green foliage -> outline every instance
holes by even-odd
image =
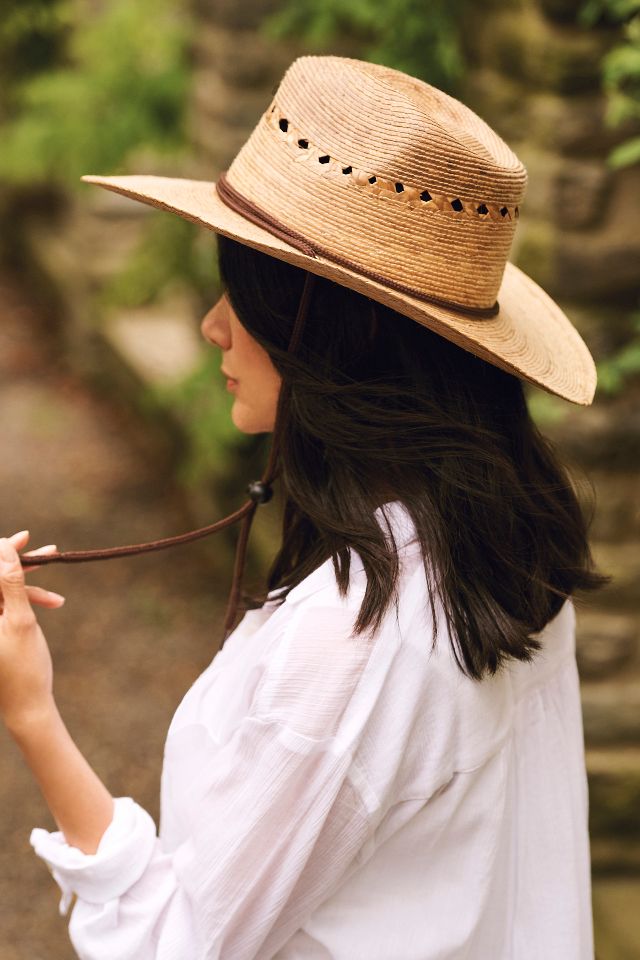
[[[636,378],[640,375],[640,310],[632,314],[632,336],[625,346],[612,356],[600,362],[598,366],[598,380],[599,388],[603,393],[613,396],[618,395],[631,379]]]
[[[135,151],[144,151],[143,163],[160,155],[179,159],[186,144],[184,120],[190,77],[187,49],[190,21],[185,0],[112,0],[96,3],[89,0],[21,0],[20,4],[0,0],[0,177],[8,187],[36,182],[57,183],[68,189],[89,191],[80,181],[81,174],[131,172]],[[102,308],[135,307],[154,302],[181,285],[200,296],[203,304],[212,305],[218,293],[214,234],[176,216],[153,210],[144,220],[139,243],[120,272],[110,278],[98,296]],[[168,410],[181,425],[187,446],[177,468],[177,479],[191,488],[210,483],[219,485],[246,444],[229,417],[230,401],[219,376],[220,352],[204,349],[201,365],[180,384],[149,390],[139,401],[149,415]]]
[[[266,19],[262,28],[266,35],[276,38],[294,37],[305,42],[310,50],[323,49],[334,39],[347,37],[362,50],[360,56],[364,59],[405,71],[453,94],[464,72],[464,59],[461,47],[462,12],[468,0],[392,0],[352,0],[348,5],[340,0],[286,0],[281,9]]]
[[[3,148],[0,154],[0,177],[13,183],[53,180],[77,187],[80,175],[90,172],[120,173],[127,155],[141,144],[162,153],[178,154],[185,144],[183,117],[189,76],[186,54],[187,33],[176,0],[113,0],[97,7],[86,0],[77,0],[76,4],[30,2],[22,13],[19,9],[3,23],[0,32],[0,50],[18,51],[33,42],[38,29],[58,44],[56,63],[46,68],[40,65],[13,87],[2,130]],[[59,49],[64,34],[64,50]]]
[[[588,0],[580,15],[581,22],[585,25],[600,23],[620,26],[620,42],[613,46],[604,57],[602,63],[602,76],[603,88],[607,96],[606,123],[613,128],[627,122],[636,123],[640,120],[640,0]],[[640,136],[634,136],[616,147],[608,156],[608,164],[614,169],[629,166],[640,162]]]
[[[591,26],[597,23],[618,24],[627,21],[640,11],[640,0],[587,0],[579,13],[579,22],[586,26]]]
[[[619,29],[619,39],[605,55],[602,61],[602,85],[607,97],[605,120],[611,128],[627,123],[636,126],[640,118],[640,0],[587,0],[579,15],[579,21],[585,26],[609,26]],[[621,393],[631,380],[640,375],[640,311],[631,314],[631,334],[625,345],[612,355],[598,363],[598,388],[601,394],[614,397]],[[608,165],[615,169],[640,164],[640,136],[632,136],[614,148],[607,158]]]
[[[178,216],[155,210],[149,213],[137,246],[122,270],[112,277],[100,296],[103,306],[137,307],[154,302],[175,286],[182,286],[199,295],[203,302],[214,302],[219,284],[214,234]]]
[[[18,93],[24,80],[55,66],[62,54],[72,19],[72,6],[65,0],[23,0],[18,4],[9,0],[0,0],[0,120],[5,119],[15,110]]]
[[[640,16],[636,15],[624,28],[625,42],[611,50],[604,59],[603,66],[604,85],[609,97],[607,116],[608,121],[613,127],[629,121],[640,121]],[[640,162],[640,136],[636,136],[615,148],[609,158],[610,165],[615,168],[626,166]]]
[[[617,146],[611,153],[608,159],[609,165],[614,168],[626,167],[640,163],[640,137],[634,137]]]
[[[20,5],[0,0],[0,114],[0,178],[7,185],[55,182],[73,190],[84,189],[79,179],[83,173],[122,173],[135,150],[145,150],[145,160],[163,155],[179,158],[186,144],[184,117],[190,78],[187,50],[189,37],[184,0],[114,0],[98,4],[84,0],[24,0]],[[183,281],[202,293],[212,287],[211,252],[206,268],[200,240],[202,231],[179,218],[157,216],[146,221],[139,246],[121,274],[111,279],[101,295],[106,303],[133,306],[152,301],[174,282]]]
[[[525,383],[525,394],[527,398],[527,405],[532,418],[541,429],[548,429],[554,426],[561,424],[569,412],[569,406],[566,401],[541,389]]]

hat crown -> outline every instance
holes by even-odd
[[[322,257],[341,263],[421,299],[482,315],[498,310],[496,300],[508,258],[526,183],[526,170],[508,146],[469,108],[436,88],[391,68],[337,56],[301,56],[290,65],[264,114],[227,171],[228,185],[272,221],[305,241]]]
[[[301,56],[288,67],[273,100],[298,129],[303,128],[311,141],[321,144],[341,159],[374,172],[378,177],[399,180],[434,193],[455,194],[480,203],[520,204],[526,188],[527,174],[525,167],[511,149],[488,124],[464,104],[428,83],[386,66],[344,57]]]

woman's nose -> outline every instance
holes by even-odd
[[[213,307],[208,312],[203,319],[200,327],[203,337],[224,350],[228,350],[231,346],[230,337],[230,329],[226,314],[222,296]]]

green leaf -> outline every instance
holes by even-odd
[[[640,376],[640,311],[635,311],[630,318],[631,336],[627,343],[613,355],[601,361],[598,365],[598,378],[599,388],[602,392],[612,395],[616,395],[623,389],[629,379]]]
[[[607,163],[611,168],[616,169],[627,167],[640,162],[640,135],[621,144],[612,150],[607,159]]]
[[[341,0],[285,0],[283,7],[264,20],[261,29],[264,35],[281,39],[292,37],[316,46],[325,45],[335,38],[349,38],[362,47],[360,56],[364,59],[399,69],[433,84],[453,94],[465,68],[460,36],[464,27],[464,9],[469,0],[431,0],[426,10],[423,0],[353,0],[348,6]]]
[[[82,172],[122,172],[130,152],[143,143],[161,153],[178,152],[185,144],[183,120],[188,92],[187,32],[174,0],[113,0],[95,10],[73,4],[74,20],[64,53],[56,67],[34,73],[13,90],[1,131],[3,146],[0,156],[0,176],[12,182],[54,180],[78,189]],[[0,33],[0,52],[4,42]]]

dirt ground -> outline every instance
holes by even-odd
[[[173,712],[188,688],[216,652],[227,584],[216,583],[215,538],[137,557],[82,564],[52,565],[28,574],[28,579],[65,595],[66,603],[59,611],[35,608],[53,654],[57,703],[74,739],[114,796],[131,795],[157,819],[163,744]],[[140,445],[125,419],[53,361],[40,317],[18,291],[0,277],[0,534],[7,535],[29,528],[32,548],[52,542],[67,550],[135,543],[183,532],[194,527],[180,495]],[[13,742],[0,723],[0,960],[71,960],[75,955],[68,939],[66,921],[58,915],[58,888],[28,843],[32,827],[56,827]]]

